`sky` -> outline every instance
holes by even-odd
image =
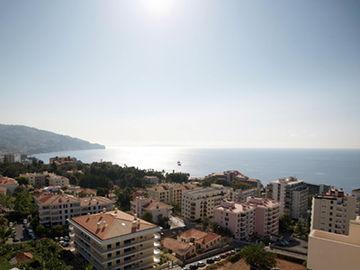
[[[166,145],[226,147],[317,148],[360,148],[360,1],[322,0],[317,1],[163,0],[108,0],[104,1],[82,0],[27,1],[0,0],[0,123],[26,125],[113,146],[134,145]]]

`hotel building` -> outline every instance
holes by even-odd
[[[157,201],[163,202],[170,205],[177,206],[181,208],[183,192],[194,189],[196,186],[192,184],[165,183],[167,184],[159,184],[149,188],[147,190],[149,197]]]
[[[312,207],[311,230],[315,229],[320,230],[331,232],[339,234],[349,234],[349,226],[350,220],[355,219],[356,215],[356,198],[352,196],[345,194],[343,190],[340,190],[332,188],[326,194],[313,197]]]
[[[358,270],[360,265],[360,218],[359,216],[354,220],[350,221],[349,231],[349,235],[344,235],[318,230],[312,230],[309,236],[308,247],[307,268],[313,270],[337,270],[341,269],[348,270]]]
[[[183,217],[190,220],[200,220],[206,218],[210,218],[214,216],[214,208],[220,204],[222,200],[229,198],[231,195],[231,189],[224,187],[220,185],[212,185],[211,187],[201,188],[194,189],[183,193],[182,198],[182,205],[181,212]]]
[[[144,217],[142,216],[146,213],[150,213],[152,217],[152,222],[158,223],[159,219],[160,216],[169,218],[172,212],[173,207],[170,205],[147,198],[141,196],[137,196],[132,202],[131,200],[131,212],[139,217]]]
[[[272,199],[280,203],[280,216],[287,215],[294,219],[298,219],[306,216],[308,208],[308,187],[304,182],[297,179],[293,177],[288,177],[290,178],[276,180],[267,185],[267,196]]]
[[[121,270],[134,269],[139,270],[152,269],[155,261],[159,259],[155,256],[161,252],[156,247],[160,245],[157,241],[160,228],[153,224],[126,213],[118,210],[108,212],[102,212],[97,214],[75,217],[70,220],[70,237],[74,242],[76,250],[84,259],[92,264],[96,270]]]
[[[39,220],[40,224],[59,225],[63,225],[67,224],[67,220],[72,217],[83,215],[97,213],[101,212],[104,208],[107,210],[111,210],[113,207],[113,202],[105,197],[91,197],[79,198],[71,195],[63,194],[59,194],[43,193],[36,197],[35,196],[35,201],[38,207],[39,215]]]

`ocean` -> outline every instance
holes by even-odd
[[[226,170],[238,170],[250,177],[260,179],[264,184],[281,177],[294,176],[307,182],[317,184],[327,184],[342,188],[348,192],[355,188],[360,188],[360,150],[316,149],[251,149],[229,148],[201,148],[179,147],[117,147],[95,150],[72,151],[38,154],[34,156],[48,163],[50,157],[59,156],[73,156],[82,161],[88,163],[96,161],[109,161],[121,165],[134,166],[143,169],[163,170],[167,172],[177,171],[186,172],[193,176],[204,176],[214,172],[220,172]],[[182,166],[177,165],[179,160]]]

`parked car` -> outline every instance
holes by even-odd
[[[190,265],[189,269],[192,270],[197,270],[198,268],[199,267],[195,264],[191,264],[193,265]]]
[[[215,258],[214,256],[214,261],[220,261],[221,260],[220,256],[216,256]]]
[[[199,268],[207,266],[206,265],[206,263],[202,261],[201,261],[197,263],[197,265]]]
[[[208,259],[207,259],[206,263],[209,264],[213,264],[214,263],[214,259],[210,258]]]

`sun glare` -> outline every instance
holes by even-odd
[[[170,14],[173,7],[173,0],[144,0],[143,3],[149,13],[154,16],[158,17],[162,16],[166,16]]]

